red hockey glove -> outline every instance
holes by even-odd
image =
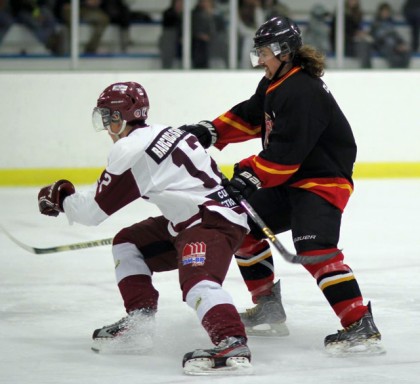
[[[57,217],[60,212],[64,212],[63,207],[63,202],[66,197],[76,192],[73,184],[69,180],[62,179],[52,184],[41,189],[38,195],[38,204],[41,214]]]
[[[239,199],[240,200],[244,198],[247,199],[256,191],[261,187],[261,182],[258,178],[253,172],[251,168],[239,168],[239,164],[235,164],[234,170],[234,174],[230,181],[227,180],[223,182],[225,188],[229,195],[239,203]]]
[[[205,120],[196,124],[190,125],[184,125],[179,128],[192,134],[195,135],[202,146],[207,149],[217,141],[217,132],[212,122]]]

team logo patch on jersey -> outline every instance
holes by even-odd
[[[264,144],[264,148],[267,148],[269,141],[269,137],[273,128],[273,121],[268,113],[265,113],[265,131]]]
[[[182,255],[182,263],[184,266],[189,265],[194,266],[192,267],[199,266],[203,266],[206,260],[206,244],[203,242],[192,243],[186,244],[183,250]]]
[[[159,135],[155,139],[146,150],[146,153],[159,165],[165,158],[169,156],[174,149],[182,138],[188,134],[187,132],[176,128],[169,127],[161,131]]]

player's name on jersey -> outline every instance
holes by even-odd
[[[161,131],[159,135],[157,136],[146,150],[147,154],[154,159],[157,164],[161,163],[173,150],[177,145],[181,138],[188,133],[178,128],[169,127]]]

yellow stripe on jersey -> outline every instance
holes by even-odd
[[[298,186],[300,187],[299,188],[309,189],[311,188],[320,186],[325,187],[335,187],[343,189],[347,189],[352,195],[353,189],[350,184],[342,184],[334,183],[322,184],[313,182],[309,182]]]
[[[261,128],[257,128],[256,130],[252,130],[248,128],[244,125],[239,123],[236,121],[229,118],[225,115],[222,115],[217,118],[219,119],[225,123],[237,129],[250,135],[255,135],[260,133],[261,132]]]
[[[276,175],[286,175],[295,173],[298,169],[300,167],[296,167],[288,170],[279,170],[272,168],[266,167],[256,160],[256,156],[253,160],[256,167],[259,169],[263,170],[264,172]]]
[[[283,77],[273,84],[269,86],[269,87],[266,92],[266,94],[270,93],[271,92],[279,86],[288,78],[295,74],[295,73],[300,71],[303,68],[299,67],[295,67],[290,71]]]

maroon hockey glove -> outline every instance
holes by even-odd
[[[69,180],[62,179],[52,184],[41,189],[38,195],[38,204],[41,214],[57,217],[60,212],[64,212],[63,207],[63,202],[66,197],[76,192],[73,184]]]
[[[222,183],[229,195],[239,203],[242,198],[247,199],[256,191],[261,187],[261,182],[258,178],[253,172],[251,168],[239,168],[238,164],[235,164],[234,170],[234,174],[231,180],[224,180]]]
[[[205,120],[196,124],[190,125],[184,125],[179,128],[192,134],[195,135],[202,146],[207,149],[217,141],[217,132],[212,122]]]

